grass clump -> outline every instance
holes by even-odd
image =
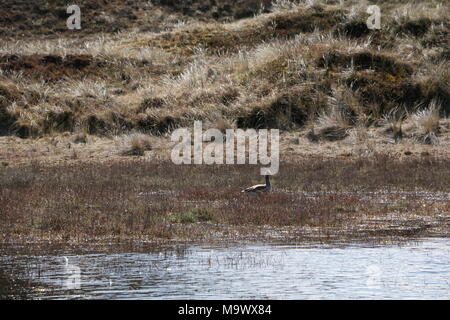
[[[415,36],[416,37],[421,37],[426,33],[427,33],[433,21],[429,18],[423,17],[417,19],[405,21],[399,25],[396,29],[396,32],[400,33],[404,33]]]
[[[405,120],[406,116],[406,113],[404,109],[405,108],[397,107],[390,111],[382,117],[381,122],[388,125],[386,132],[392,135],[392,136],[395,141],[396,142],[400,141],[403,137],[403,124]]]
[[[366,36],[370,34],[371,30],[367,28],[367,24],[365,21],[359,20],[352,20],[338,27],[335,31],[336,36],[341,34],[351,38],[358,38]]]
[[[403,77],[411,75],[413,71],[413,69],[411,65],[397,61],[395,58],[382,54],[374,53],[369,51],[365,51],[349,54],[342,53],[338,51],[330,51],[320,58],[317,63],[318,67],[325,67],[329,69],[334,69],[337,67],[341,67],[348,68],[352,67],[356,70],[374,70],[386,74],[399,77]]]
[[[270,129],[275,128],[287,130],[295,127],[302,126],[316,107],[317,97],[311,92],[295,89],[288,91],[267,98],[260,102],[250,105],[250,110],[244,115],[238,117],[237,122],[238,127],[243,128]]]
[[[192,223],[205,222],[212,221],[213,219],[213,215],[208,211],[204,209],[193,209],[193,210],[183,213],[170,213],[168,216],[168,220],[172,223],[190,224]]]
[[[152,150],[152,146],[151,139],[149,136],[142,134],[133,134],[123,137],[119,145],[119,153],[124,156],[144,156],[146,151]]]
[[[419,85],[408,78],[398,78],[388,74],[376,73],[354,72],[346,81],[347,85],[355,91],[359,95],[359,99],[364,110],[367,115],[371,116],[375,119],[379,119],[384,115],[388,113],[398,105],[402,104],[411,107],[423,99],[423,94]]]
[[[320,140],[332,141],[336,141],[345,139],[348,135],[348,131],[350,128],[350,119],[349,115],[346,110],[337,106],[332,106],[329,110],[321,112],[314,126],[314,127],[308,135],[309,140],[314,142]]]
[[[440,63],[434,66],[432,66],[433,70],[432,74],[429,76],[423,77],[418,83],[421,95],[421,102],[423,102],[427,105],[434,104],[433,100],[434,101],[439,101],[440,108],[439,106],[440,111],[443,116],[450,116],[450,65],[448,62]]]
[[[435,145],[433,144],[438,144],[438,136],[440,132],[440,106],[438,102],[434,99],[427,108],[416,112],[412,117],[416,130],[416,137],[421,143]]]

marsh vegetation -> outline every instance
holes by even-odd
[[[69,242],[142,240],[151,242],[247,240],[312,241],[367,241],[437,235],[448,236],[450,217],[450,165],[449,161],[435,158],[396,160],[383,155],[372,158],[342,159],[327,159],[319,158],[282,164],[279,175],[274,178],[274,192],[259,196],[249,196],[239,192],[250,182],[258,182],[258,169],[250,166],[178,166],[166,161],[131,161],[104,163],[100,166],[94,163],[51,166],[36,163],[29,166],[0,168],[0,233],[3,242],[16,241],[65,241]]]

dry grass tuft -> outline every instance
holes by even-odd
[[[312,133],[313,135],[317,130],[317,137],[324,140],[329,141],[336,141],[345,139],[348,136],[351,125],[350,115],[347,111],[338,105],[332,105],[329,109],[320,113],[314,126]]]
[[[152,140],[148,135],[140,134],[135,133],[121,137],[118,143],[119,147],[119,154],[126,156],[143,156],[146,151],[152,150]]]
[[[407,113],[404,106],[400,106],[393,109],[387,114],[382,117],[381,123],[388,125],[387,133],[391,134],[395,142],[399,142],[403,137],[403,124],[405,120]]]
[[[418,111],[411,117],[415,125],[416,131],[416,136],[418,140],[422,143],[427,144],[439,144],[438,136],[440,132],[440,115],[441,105],[434,99],[427,108]]]

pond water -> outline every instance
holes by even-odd
[[[240,244],[221,246],[184,245],[161,247],[142,247],[121,248],[113,245],[92,248],[51,246],[47,247],[0,245],[0,297],[35,299],[450,299],[450,239],[426,239],[420,241],[398,245],[328,245],[298,246],[294,245]]]

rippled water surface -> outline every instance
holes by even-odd
[[[29,246],[0,246],[0,286],[3,296],[41,299],[286,299],[450,299],[450,239],[429,239],[408,244],[379,246],[368,245],[314,246],[268,245],[196,246],[174,246],[154,248],[135,248],[121,249],[113,246],[99,248],[59,247],[33,248]]]

